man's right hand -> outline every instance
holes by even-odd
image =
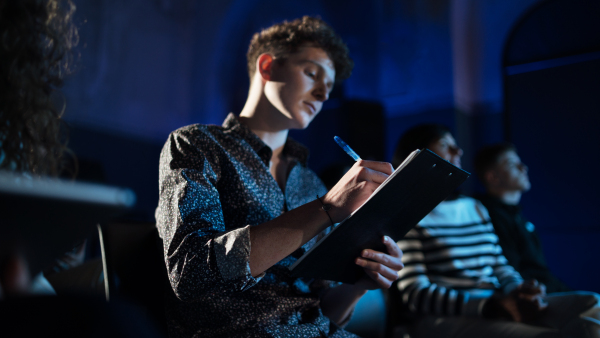
[[[337,223],[343,220],[364,203],[379,186],[382,183],[393,173],[393,168],[390,163],[373,161],[359,160],[352,167],[338,182],[323,198],[323,202],[332,206],[331,210],[329,211],[333,221]]]
[[[548,306],[547,302],[543,298],[546,294],[544,285],[533,279],[524,282],[507,295],[495,296],[489,299],[483,311],[484,317],[491,319],[504,319],[517,322],[530,323],[535,321]]]

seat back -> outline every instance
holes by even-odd
[[[386,325],[386,315],[387,315],[385,294],[381,289],[368,291],[359,301],[356,305],[351,319],[345,329],[364,338],[383,338],[385,333]]]
[[[166,334],[166,323],[164,309],[165,292],[168,282],[166,268],[163,257],[162,241],[159,236],[154,223],[125,222],[103,224],[98,226],[101,244],[105,282],[105,292],[107,301],[127,301],[138,307],[157,327],[161,332]]]

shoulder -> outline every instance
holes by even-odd
[[[241,139],[229,130],[217,125],[194,124],[182,127],[170,133],[170,134],[163,150],[172,152],[187,149],[187,151],[211,152],[220,149],[231,149],[236,148]]]
[[[236,148],[236,143],[223,127],[214,125],[193,124],[179,128],[175,131],[171,132],[161,152],[160,159],[161,168],[177,169],[193,167],[197,167],[206,161],[216,167],[224,154],[228,153],[228,149],[232,149]]]
[[[443,201],[429,214],[420,222],[421,225],[434,224],[444,224],[453,225],[484,222],[489,220],[489,215],[486,208],[481,203],[481,202],[471,197],[461,195],[457,199]]]
[[[489,221],[489,213],[487,209],[480,200],[467,196],[460,196],[459,198],[461,201],[462,205],[466,212],[475,213],[479,216]]]
[[[463,195],[459,195],[456,199],[446,200],[442,201],[433,211],[442,211],[463,209],[470,210],[482,205],[481,202],[471,197]]]
[[[196,140],[201,140],[206,139],[217,138],[226,134],[224,128],[220,126],[214,125],[196,124],[192,124],[179,128],[169,134],[169,140],[179,139]]]

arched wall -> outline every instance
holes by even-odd
[[[544,0],[500,0],[489,1],[467,0],[452,0],[451,5],[451,27],[454,85],[454,101],[456,109],[456,119],[457,141],[463,147],[465,155],[463,161],[467,170],[472,170],[472,162],[475,151],[483,145],[504,140],[503,104],[504,100],[503,73],[503,63],[504,45],[513,27],[528,10]],[[476,191],[476,180],[472,179],[465,184],[466,191],[471,192]]]

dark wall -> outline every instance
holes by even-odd
[[[505,70],[507,138],[516,144],[522,159],[528,165],[532,189],[524,195],[522,202],[525,214],[529,217],[540,233],[549,265],[555,273],[571,286],[577,289],[600,291],[600,274],[597,270],[595,258],[600,255],[600,228],[596,210],[600,200],[598,193],[600,186],[595,170],[600,164],[600,158],[596,155],[600,150],[600,95],[600,20],[600,5],[597,1],[579,0],[572,1],[550,0],[533,9],[516,28],[507,45],[505,60]]]
[[[158,196],[158,162],[162,144],[157,142],[153,142],[103,131],[80,127],[72,127],[70,131],[70,147],[79,160],[79,173],[78,177],[80,180],[130,188],[135,192],[137,199],[136,206],[122,217],[133,220],[148,222],[154,222],[154,210],[157,206]]]
[[[544,238],[546,253],[553,268],[568,283],[578,288],[597,290],[600,273],[595,267],[595,257],[600,256],[600,230],[597,209],[600,202],[600,182],[596,177],[596,168],[600,167],[600,134],[598,130],[600,124],[600,60],[595,60],[509,76],[507,80],[510,120],[510,133],[512,141],[517,145],[522,159],[528,165],[532,189],[523,196],[523,205],[525,213],[538,228]],[[587,278],[578,278],[587,271]]]

